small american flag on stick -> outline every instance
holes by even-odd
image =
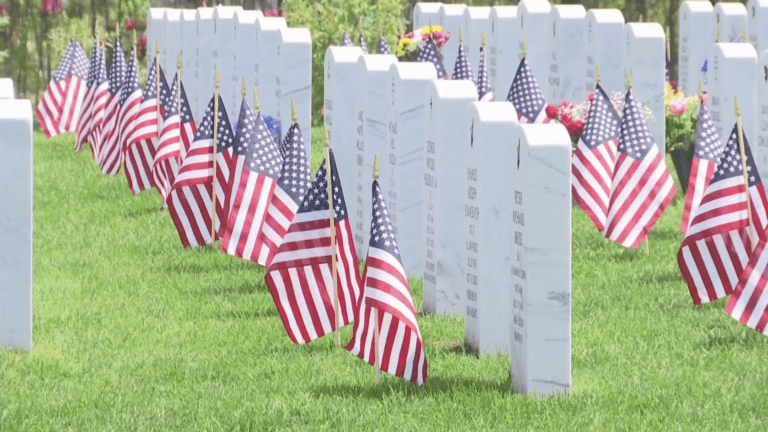
[[[66,132],[78,132],[82,103],[86,93],[89,63],[79,43],[72,40],[64,54],[62,60],[38,105],[37,114],[41,127],[47,138],[53,137]]]
[[[140,106],[135,121],[133,135],[129,138],[125,153],[125,172],[131,192],[135,194],[150,189],[155,185],[153,177],[153,166],[158,144],[158,129],[162,122],[158,115],[158,105],[157,84],[158,78],[156,64],[153,60],[147,75],[147,81]]]
[[[102,131],[100,139],[100,152],[97,162],[102,169],[102,173],[107,174],[114,175],[118,172],[113,172],[114,167],[107,162],[107,156],[111,154],[118,145],[120,109],[120,96],[122,87],[126,78],[127,68],[119,39],[116,40],[112,55],[112,64],[109,73],[109,88]]]
[[[383,37],[380,33],[380,35],[378,40],[378,44],[377,49],[378,54],[391,54],[391,50],[389,45],[387,41]]]
[[[507,101],[512,102],[518,115],[518,119],[521,124],[526,124],[531,123],[538,124],[549,123],[550,119],[546,116],[546,102],[528,65],[525,57],[523,57],[520,62],[515,76],[508,94]]]
[[[83,100],[79,126],[77,133],[75,153],[79,152],[84,144],[88,141],[91,129],[91,121],[93,114],[93,103],[97,88],[102,83],[97,84],[100,78],[100,67],[99,63],[100,51],[98,42],[94,41],[86,85],[86,91]]]
[[[359,39],[359,43],[363,54],[368,54],[368,48],[364,38],[364,34],[360,34]]]
[[[349,47],[353,46],[353,44],[351,40],[346,31],[344,31],[342,38],[340,43],[342,47]]]
[[[164,115],[157,148],[153,162],[153,180],[165,204],[179,170],[180,164],[180,151],[181,147],[180,124],[176,81],[174,80],[170,88],[165,78],[162,68],[160,68],[160,101]]]
[[[471,68],[469,61],[464,51],[463,43],[459,43],[458,54],[455,63],[453,73],[451,79],[456,80],[469,80],[475,83],[474,75]]]
[[[768,241],[761,240],[751,255],[747,264],[726,306],[726,313],[743,324],[764,335],[768,335],[768,288],[768,248]]]
[[[692,163],[681,224],[681,232],[686,233],[690,225],[692,217],[696,213],[704,194],[705,190],[713,175],[718,161],[724,149],[708,111],[707,107],[702,104],[700,108]]]
[[[449,78],[445,68],[440,54],[434,41],[431,36],[430,36],[420,50],[417,57],[417,61],[422,62],[429,62],[433,63],[436,69],[438,79],[448,80]]]
[[[112,152],[106,155],[105,165],[110,167],[109,172],[118,173],[123,163],[125,150],[127,147],[127,142],[130,138],[135,128],[135,121],[139,111],[142,98],[142,94],[137,66],[135,48],[134,48],[128,68],[125,82],[120,93],[120,114],[117,127],[118,127],[116,145],[112,148]]]
[[[477,89],[478,91],[478,100],[482,102],[493,101],[494,97],[492,89],[490,85],[488,71],[486,65],[485,50],[484,46],[480,48],[480,53],[478,69]]]

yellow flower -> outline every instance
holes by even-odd
[[[436,32],[442,32],[442,27],[440,26],[432,25],[431,27],[428,25],[422,28],[422,34],[430,34]]]
[[[413,43],[412,39],[408,38],[404,38],[399,41],[398,45],[397,54],[400,57],[404,56],[409,49],[413,44]]]

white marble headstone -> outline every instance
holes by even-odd
[[[181,10],[177,9],[166,9],[164,17],[164,25],[163,39],[161,39],[161,64],[166,75],[167,80],[172,80],[177,71],[177,66],[178,54],[181,49]]]
[[[348,209],[350,210],[353,193],[356,187],[357,165],[356,161],[358,153],[356,148],[357,140],[357,99],[361,96],[354,92],[358,69],[358,61],[362,53],[361,48],[356,46],[351,47],[331,46],[326,51],[324,66],[324,119],[329,137],[330,145],[334,153],[343,191],[347,200]],[[359,221],[356,217],[350,217],[353,225]]]
[[[468,104],[478,99],[477,87],[469,80],[438,80],[430,83],[427,96],[429,102],[426,123],[424,190],[424,236],[426,248],[423,286],[424,310],[429,313],[465,315],[466,305],[466,287],[464,283],[464,240],[457,233],[457,227],[462,226],[465,196],[464,183],[461,173],[467,148],[464,144],[464,118]]]
[[[549,93],[549,81],[550,51],[548,44],[551,28],[549,24],[551,6],[547,0],[522,0],[518,7],[518,18],[522,39],[518,41],[519,62],[522,58],[523,41],[527,43],[527,55],[526,60],[542,94],[546,97]]]
[[[758,61],[758,70],[756,80],[756,84],[758,96],[757,107],[757,116],[756,123],[760,126],[756,127],[757,141],[749,143],[762,181],[768,181],[768,51],[764,51],[760,53]]]
[[[391,101],[391,85],[389,79],[389,70],[392,64],[398,61],[394,55],[381,55],[370,54],[361,56],[358,60],[356,84],[356,128],[357,136],[356,155],[357,171],[355,177],[354,221],[353,228],[356,249],[360,257],[364,256],[369,243],[371,213],[372,191],[369,178],[373,171],[373,163],[375,155],[379,155],[382,165],[387,151],[388,108]],[[387,170],[380,170],[379,184],[388,184]],[[348,207],[351,200],[347,199]]]
[[[511,102],[471,102],[465,113],[462,155],[465,161],[461,170],[463,186],[464,251],[463,256],[465,276],[463,282],[466,291],[465,322],[465,347],[481,356],[508,354],[510,350],[512,312],[512,277],[511,212],[513,196],[512,171],[515,165],[518,129],[517,114]]]
[[[235,113],[239,113],[239,110],[242,103],[242,82],[244,77],[246,80],[246,97],[250,104],[253,105],[253,91],[256,87],[256,83],[258,80],[257,72],[254,65],[258,64],[258,58],[259,52],[256,45],[256,23],[259,18],[264,16],[261,11],[240,10],[235,13],[235,38],[236,48],[233,55],[233,61],[235,66],[231,74],[232,83],[234,90],[234,106],[237,107]],[[238,114],[230,114],[233,116]]]
[[[208,104],[214,95],[214,61],[213,57],[215,42],[215,29],[213,17],[213,8],[201,8],[197,9],[196,13],[197,29],[197,37],[196,64],[195,71],[198,88],[195,99],[198,111],[192,114],[197,121],[201,121]]]
[[[490,15],[491,25],[491,32],[488,41],[488,52],[487,57],[489,78],[496,100],[505,100],[509,92],[518,66],[520,62],[517,41],[522,39],[521,31],[517,18],[517,6],[493,6]]]
[[[259,76],[256,82],[261,102],[261,108],[263,113],[278,118],[276,93],[277,51],[279,32],[280,29],[286,29],[287,25],[285,19],[280,17],[262,17],[257,20],[256,31],[256,42],[254,46],[258,47],[257,52],[257,63],[253,66]],[[286,132],[280,131],[284,136]],[[304,128],[310,127],[301,125]]]
[[[215,35],[216,44],[214,48],[214,61],[216,69],[218,69],[220,78],[220,93],[222,100],[226,106],[226,110],[232,122],[234,122],[239,112],[241,98],[237,97],[238,103],[235,107],[235,95],[240,95],[240,86],[234,87],[231,77],[234,70],[235,40],[235,13],[243,8],[242,7],[228,6],[215,6],[213,12],[216,37]]]
[[[682,1],[679,11],[678,56],[678,88],[686,95],[697,94],[699,80],[704,78],[704,74],[701,69],[706,58],[709,47],[714,41],[714,31],[712,27],[713,5],[707,1],[695,0],[697,1]]]
[[[625,45],[623,65],[624,70],[630,69],[632,81],[633,94],[638,102],[650,108],[654,118],[646,123],[651,134],[659,147],[661,154],[665,154],[665,81],[666,59],[665,53],[666,47],[664,30],[659,23],[626,23],[624,33],[624,41]]]
[[[437,80],[437,74],[433,64],[429,62],[396,62],[391,65],[389,70],[387,99],[388,103],[387,152],[381,156],[381,171],[387,171],[386,184],[382,184],[382,189],[386,199],[394,231],[398,241],[403,266],[407,276],[422,276],[424,271],[423,196],[421,192],[424,173],[425,116],[428,110],[428,101],[426,97],[430,81]]]
[[[29,100],[0,100],[0,146],[3,156],[0,160],[0,182],[14,187],[6,187],[0,196],[0,277],[0,347],[32,351],[33,321],[33,120],[32,107]]]
[[[557,104],[563,101],[569,101],[575,104],[581,103],[587,99],[586,78],[582,72],[586,67],[585,31],[586,27],[586,11],[582,5],[553,5],[550,14],[549,43],[550,54],[549,61],[549,93],[544,95],[551,104]]]
[[[465,21],[464,28],[465,32],[464,37],[464,48],[474,76],[477,80],[480,55],[480,49],[482,45],[482,34],[485,34],[486,39],[491,36],[490,7],[467,7],[464,12],[464,17]]]
[[[276,113],[281,125],[281,134],[285,135],[291,124],[291,100],[295,101],[297,112],[298,123],[304,132],[303,136],[307,158],[311,162],[311,118],[312,100],[311,96],[312,88],[312,38],[308,28],[280,28],[278,32],[277,49],[277,70],[275,76],[275,93],[277,105]]]
[[[160,43],[162,54],[162,48],[164,44],[164,29],[165,25],[164,20],[165,8],[149,8],[147,16],[147,68],[151,67],[152,62],[154,62],[156,42]]]
[[[192,9],[181,10],[181,41],[182,63],[182,80],[190,107],[195,121],[198,122],[202,119],[195,117],[199,112],[199,108],[196,104],[197,100],[198,85],[195,76],[195,68],[197,44],[197,31],[196,10]]]
[[[747,142],[752,146],[756,141],[756,131],[757,81],[759,76],[757,66],[757,54],[753,46],[748,43],[717,43],[710,46],[709,55],[710,63],[708,67],[709,86],[708,97],[709,110],[722,144],[725,145],[736,122],[734,102],[734,95],[738,96],[741,113],[742,125]]]
[[[0,99],[15,99],[15,95],[13,83],[12,79],[8,78],[0,78]]]
[[[519,393],[545,396],[569,392],[571,387],[571,173],[571,142],[565,127],[560,124],[522,125],[518,130],[510,194],[513,201],[511,210],[512,282],[509,286],[512,298],[511,343],[511,370],[513,390]]]
[[[434,25],[440,25],[440,20],[439,13],[442,3],[432,2],[420,2],[415,4],[412,14],[413,29],[417,29],[429,25],[431,19]]]
[[[756,49],[758,53],[768,49],[768,0],[749,0],[747,3],[747,18],[748,40]]]
[[[617,9],[592,9],[587,12],[586,44],[587,56],[587,91],[592,93],[595,89],[595,75],[596,65],[600,68],[601,86],[610,97],[615,92],[625,92],[625,73],[622,68],[622,53],[625,48],[625,43],[623,38],[624,20],[622,13]]]
[[[719,2],[714,6],[712,26],[715,29],[719,24],[719,34],[721,42],[741,42],[744,34],[747,29],[747,12],[746,8],[743,4],[734,2]]]
[[[458,57],[459,33],[460,27],[465,35],[468,31],[465,27],[464,12],[467,8],[465,4],[442,4],[440,8],[440,21],[433,24],[443,26],[443,31],[450,31],[451,37],[447,43],[442,47],[441,51],[443,58],[443,63],[449,77],[452,75],[456,59]]]

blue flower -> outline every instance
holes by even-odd
[[[703,64],[700,69],[701,72],[707,72],[708,61],[709,60],[705,59]]]

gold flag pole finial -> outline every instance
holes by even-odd
[[[718,24],[717,23],[716,28],[715,43],[720,42],[720,24]]]
[[[220,85],[219,72],[218,70],[215,70],[215,90],[219,90],[220,89]]]
[[[374,159],[373,172],[373,178],[374,180],[378,180],[380,176],[379,159],[378,154],[376,154]]]
[[[743,28],[742,35],[742,42],[746,43],[747,41],[747,35],[746,28]]]
[[[432,18],[431,20],[430,18],[428,32],[430,40],[432,38],[433,28],[432,30],[433,24]]]
[[[698,95],[700,102],[703,97],[703,82],[702,78],[699,79],[698,90]]]
[[[156,56],[159,56],[160,51],[160,47],[159,38],[156,38],[156,43],[155,52]]]
[[[246,78],[244,75],[242,82],[241,95],[243,99],[245,99],[247,94],[247,85]]]
[[[751,249],[754,249],[755,245],[753,226],[753,220],[751,210],[751,202],[749,190],[748,172],[747,161],[742,125],[740,109],[737,95],[734,95],[734,104],[737,126],[737,136],[740,152],[743,180],[746,193],[747,212],[749,225],[748,224]]]
[[[463,45],[464,38],[463,37],[463,32],[461,27],[459,27],[459,41],[460,45]],[[431,31],[431,28],[430,29]]]
[[[291,115],[292,121],[294,124],[297,123],[298,118],[297,114],[297,110],[296,106],[295,101],[294,99],[291,99]],[[326,132],[327,134],[327,129]]]
[[[484,30],[482,31],[481,32],[481,42],[483,50],[484,51],[485,51],[486,43],[486,39]]]
[[[527,57],[527,43],[525,39],[523,41],[522,51],[523,57]]]
[[[254,89],[254,111],[257,112],[257,115],[260,111],[260,102],[257,89]]]
[[[330,145],[329,140],[329,132],[327,126],[325,126],[324,129],[324,147],[326,150],[326,152]]]
[[[137,30],[133,29],[132,34],[132,40],[134,49],[135,49],[137,45],[137,40],[136,31]]]
[[[180,73],[182,66],[182,54],[180,50],[177,55],[177,71],[179,71]]]
[[[631,73],[629,69],[626,70],[626,71],[626,84],[628,92],[630,89],[631,91],[632,85]]]
[[[595,65],[595,80],[596,84],[599,84],[600,82],[601,77],[600,73],[600,69],[599,65]]]

